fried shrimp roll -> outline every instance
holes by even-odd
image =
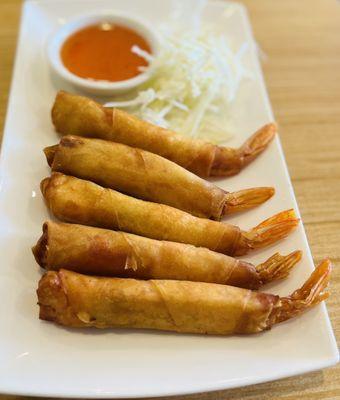
[[[67,269],[84,274],[119,277],[128,277],[142,279],[165,279],[197,281],[224,284],[253,289],[257,289],[262,285],[269,282],[285,278],[293,267],[301,258],[301,251],[295,251],[285,257],[277,253],[258,266],[203,248],[198,248],[191,245],[166,241],[154,240],[131,234],[73,224],[60,223],[48,221],[43,224],[43,233],[37,243],[32,250],[39,265],[48,270],[56,270],[67,267]]]
[[[52,170],[92,181],[96,183],[142,199],[168,205],[185,211],[196,216],[219,220],[223,215],[255,207],[267,200],[274,194],[274,189],[269,187],[252,188],[233,193],[229,193],[209,182],[202,179],[171,161],[152,153],[125,145],[108,141],[95,139],[88,139],[75,136],[66,136],[60,141],[59,145],[48,147],[44,150],[48,162]]]
[[[275,242],[289,234],[297,225],[298,221],[293,210],[285,211],[274,216],[247,232],[242,231],[238,226],[202,218],[195,217],[185,212],[162,204],[158,204],[140,200],[100,186],[91,182],[54,172],[51,177],[43,180],[41,184],[41,189],[47,205],[53,214],[62,221],[122,231],[156,239],[190,244],[230,255],[242,255],[254,248],[260,248]]]
[[[172,331],[183,333],[194,333],[224,335],[257,333],[267,329],[280,322],[290,319],[326,299],[329,295],[323,292],[328,283],[331,269],[330,261],[325,260],[318,266],[304,285],[289,296],[285,297],[229,286],[209,283],[166,280],[154,280],[144,281],[132,279],[112,278],[88,276],[65,270],[47,272],[40,280],[37,292],[41,319],[55,322],[65,326],[79,328],[85,327],[108,328],[139,328]]]
[[[89,98],[60,91],[57,95],[52,110],[52,120],[57,131],[63,135],[74,135],[99,138],[125,144],[134,147],[140,148],[159,155],[172,161],[201,177],[234,175],[247,165],[265,149],[276,134],[277,128],[273,122],[265,125],[252,135],[241,147],[236,149],[219,146],[200,140],[189,138],[141,120],[136,117],[118,109],[112,109],[106,108]]]

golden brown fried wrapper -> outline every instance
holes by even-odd
[[[167,279],[197,281],[224,284],[253,289],[257,289],[263,284],[286,277],[295,264],[301,259],[301,252],[297,251],[285,256],[276,254],[258,266],[217,253],[204,248],[198,248],[190,245],[166,241],[158,241],[131,234],[73,224],[69,224],[46,221],[43,226],[43,234],[32,250],[36,259],[40,266],[48,270],[56,270],[63,268],[84,274],[121,277],[128,277],[142,279]]]
[[[275,189],[268,187],[252,188],[232,193],[228,193],[215,185],[202,179],[171,161],[152,153],[125,145],[108,141],[96,139],[88,139],[77,136],[64,136],[58,145],[47,147],[44,151],[52,171],[60,172],[80,178],[89,180],[106,187],[111,188],[138,198],[172,206],[188,212],[193,215],[219,220],[223,215],[255,207],[267,200],[273,195]]]
[[[133,279],[109,278],[88,276],[65,270],[47,272],[40,280],[37,292],[40,309],[40,318],[70,327],[123,328],[141,328],[174,331],[184,333],[198,333],[223,335],[256,333],[268,329],[274,324],[291,318],[327,298],[327,293],[322,293],[328,283],[331,269],[330,262],[326,259],[313,273],[301,289],[296,290],[291,296],[283,297],[230,286],[198,282],[163,280],[142,281]]]
[[[165,205],[148,202],[130,197],[110,189],[106,189],[94,183],[58,173],[54,173],[51,177],[43,180],[41,184],[41,189],[48,207],[55,216],[63,221],[123,231],[155,239],[191,244],[197,247],[205,247],[215,251],[230,255],[240,255],[245,254],[252,249],[266,246],[286,236],[296,227],[298,221],[293,210],[284,211],[270,218],[247,232],[243,232],[237,226],[196,217],[177,209]]]
[[[236,174],[266,148],[275,135],[277,129],[275,124],[271,123],[264,126],[252,135],[240,148],[236,149],[218,146],[196,139],[192,139],[141,120],[121,110],[104,108],[98,103],[89,98],[60,91],[57,95],[52,110],[52,120],[57,131],[64,135],[75,135],[109,140],[146,150],[164,157],[174,162],[201,177],[216,176],[226,176]]]

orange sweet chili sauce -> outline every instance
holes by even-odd
[[[103,80],[115,82],[125,80],[137,76],[141,72],[138,67],[144,67],[148,65],[147,61],[131,51],[132,46],[136,45],[143,50],[151,53],[151,47],[143,37],[133,30],[124,26],[103,22],[103,23],[89,26],[78,31],[71,35],[64,43],[61,49],[61,58],[64,65],[70,72],[82,78],[88,78],[96,80]]]

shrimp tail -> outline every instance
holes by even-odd
[[[261,283],[264,284],[274,281],[279,280],[286,278],[289,274],[292,268],[301,260],[302,256],[302,251],[295,251],[285,256],[283,256],[277,253],[264,262],[256,266],[256,270],[260,277]]]
[[[264,221],[247,232],[242,232],[239,240],[235,248],[233,255],[237,256],[246,254],[251,250],[265,247],[270,245],[285,237],[295,229],[299,222],[293,209],[289,209],[281,212]]]
[[[277,125],[274,123],[270,123],[265,125],[253,134],[237,151],[239,157],[242,161],[242,167],[246,166],[258,156],[268,145],[274,137],[277,131]]]
[[[279,302],[277,304],[273,309],[270,315],[267,323],[268,327],[292,318],[306,310],[318,304],[329,297],[329,293],[325,292],[324,291],[328,285],[331,272],[331,263],[329,259],[325,259],[320,264],[313,272],[309,278],[301,288],[296,290],[289,296],[280,298]]]
[[[275,123],[270,123],[265,125],[257,131],[239,148],[235,149],[224,147],[217,147],[215,156],[210,173],[211,176],[231,176],[238,173],[262,152],[263,152],[274,137],[277,131],[277,127]]]
[[[275,192],[275,189],[271,187],[257,187],[238,191],[229,193],[227,193],[225,205],[223,211],[223,215],[230,214],[242,211],[253,208],[265,202],[273,196]]]

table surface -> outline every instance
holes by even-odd
[[[280,127],[280,134],[294,188],[313,255],[316,263],[326,256],[330,257],[334,264],[328,309],[336,337],[340,340],[340,290],[340,119],[340,4],[330,0],[287,0],[283,1],[263,0],[247,0],[243,2],[248,8],[255,36],[266,57],[263,67],[267,85],[275,115]],[[231,400],[296,399],[340,399],[340,365],[325,370],[269,383],[231,390],[187,396],[178,396],[187,400],[196,399],[206,400],[225,399]],[[0,136],[2,135],[14,58],[22,0],[0,0]],[[0,396],[0,400],[15,400],[14,396]]]

